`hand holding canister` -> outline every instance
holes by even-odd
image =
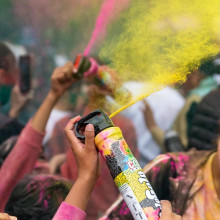
[[[84,130],[85,126],[88,124],[93,124],[95,129],[95,144],[99,150],[105,161],[115,182],[127,205],[130,210],[132,215],[135,220],[158,220],[160,215],[161,209],[161,205],[149,182],[140,166],[130,150],[121,132],[120,128],[114,126],[111,120],[103,110],[96,110],[83,118],[76,123],[74,128],[76,136],[84,142],[84,136],[79,132]]]
[[[108,94],[114,98],[119,96],[122,103],[122,99],[123,100],[127,102],[131,97],[130,93],[127,89],[123,87],[117,73],[113,70],[107,66],[102,66],[97,63],[95,59],[79,54],[76,58],[74,62],[74,67],[73,69],[74,77],[79,79],[87,77],[88,78],[96,85],[100,88],[105,90]]]
[[[90,57],[84,56],[80,54],[80,55],[77,56],[74,62],[74,69],[73,67],[74,76],[77,78],[82,78],[89,77],[94,83],[100,87],[104,88],[110,92],[112,92],[114,93],[116,88],[116,84],[118,84],[118,81],[115,80],[116,76],[111,69],[105,66],[100,66],[96,61],[96,60]]]

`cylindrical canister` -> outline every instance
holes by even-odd
[[[132,215],[135,220],[158,220],[160,216],[161,208],[160,202],[157,197],[145,175],[138,162],[130,150],[121,132],[120,128],[116,127],[110,127],[103,130],[96,135],[95,139],[95,143],[104,159],[117,186]]]
[[[117,74],[112,70],[106,66],[100,66],[96,61],[96,60],[90,57],[82,56],[84,55],[79,54],[76,58],[74,62],[74,67],[73,72],[75,73],[73,77],[79,78],[88,77],[98,86],[105,89],[109,92],[114,96],[120,97],[126,99],[127,102],[130,97],[130,93],[124,88],[118,85],[120,81],[116,80],[116,76]]]

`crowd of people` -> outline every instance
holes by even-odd
[[[31,105],[29,101],[34,99],[34,88],[26,93],[22,93],[18,79],[19,71],[15,56],[12,51],[6,43],[0,41],[0,220],[14,219],[25,220],[81,220],[86,219],[90,220],[133,219],[131,213],[119,192],[104,161],[100,156],[96,148],[94,140],[94,125],[88,124],[85,129],[85,143],[81,142],[74,133],[74,125],[85,115],[97,108],[103,108],[107,113],[111,106],[112,96],[111,91],[97,84],[89,77],[82,79],[75,77],[74,64],[70,62],[55,68],[51,76],[51,82],[47,94],[35,112],[33,116],[25,115],[29,119],[26,123],[20,119],[25,106]],[[220,61],[219,55],[202,58],[198,68],[194,69],[182,85],[171,85],[135,104],[121,113],[112,118],[114,125],[120,127],[124,137],[134,155],[142,166],[145,173],[162,205],[161,220],[203,220],[220,219],[220,140],[219,136],[220,108]],[[128,91],[137,82],[127,82]],[[107,66],[101,67],[113,74]]]

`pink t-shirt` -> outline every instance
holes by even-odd
[[[86,216],[86,213],[82,210],[65,202],[62,202],[55,215],[52,220],[84,220]]]

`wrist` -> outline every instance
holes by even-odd
[[[11,109],[9,112],[9,117],[13,118],[17,118],[19,114],[19,111],[21,110],[15,109]]]
[[[49,92],[47,97],[52,101],[56,102],[59,98],[61,96],[59,94],[51,89]]]
[[[87,179],[78,177],[69,193],[64,201],[72,205],[81,209],[81,210],[85,211],[89,200],[93,189],[94,188],[94,184],[92,183]]]
[[[95,175],[89,174],[91,173],[84,174],[79,172],[77,180],[81,182],[85,182],[83,183],[88,182],[89,182],[92,188],[94,186],[98,178],[98,176],[94,174]]]
[[[75,184],[82,187],[83,189],[84,187],[84,194],[88,196],[88,198],[91,194],[95,186],[96,180],[95,181],[93,177],[93,179],[91,178],[77,176],[79,177],[77,178]]]

